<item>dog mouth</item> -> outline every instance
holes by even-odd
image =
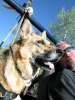
[[[36,64],[46,70],[51,70],[52,68],[51,62],[53,64],[54,64],[59,61],[62,57],[62,52],[59,50],[56,51],[48,52],[39,56],[36,57],[35,62]]]
[[[42,57],[38,57],[35,59],[36,65],[37,65],[45,70],[51,70],[51,68],[49,60],[41,58]]]

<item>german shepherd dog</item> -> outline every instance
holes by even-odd
[[[36,76],[39,69],[40,68],[36,66],[38,65],[45,66],[45,63],[43,61],[47,62],[48,58],[50,61],[50,57],[49,53],[54,50],[55,50],[55,48],[50,42],[47,38],[46,36],[46,32],[44,32],[40,35],[38,35],[33,32],[32,31],[32,26],[28,19],[25,19],[23,27],[21,29],[20,36],[20,40],[17,41],[17,42],[12,45],[11,45],[9,49],[0,54],[0,82],[3,87],[9,92],[13,92],[14,93],[19,94],[26,88],[30,86],[31,82],[32,79]],[[45,58],[47,59],[42,59]],[[46,67],[48,67],[47,65]],[[38,63],[40,64],[37,64]]]

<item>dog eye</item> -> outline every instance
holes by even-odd
[[[44,41],[42,40],[38,40],[37,43],[40,44],[44,44]]]

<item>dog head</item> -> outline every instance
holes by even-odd
[[[46,69],[49,69],[50,71],[50,66],[49,64],[45,64],[49,62],[57,59],[58,55],[56,51],[56,49],[54,45],[49,41],[46,35],[46,32],[45,31],[39,35],[33,32],[31,32],[31,27],[29,21],[26,21],[25,23],[26,25],[22,27],[23,29],[23,30],[20,34],[21,40],[21,44],[17,46],[16,45],[12,48],[14,48],[13,52],[14,50],[16,57],[13,57],[18,59],[16,59],[17,67],[17,68],[21,74],[20,73],[20,77],[24,80],[25,80],[25,83],[24,84],[28,86],[29,86],[27,82],[30,80],[32,80],[36,74],[39,67]],[[19,48],[18,50],[15,48]],[[16,51],[18,52],[15,52]]]
[[[49,41],[46,35],[46,34],[45,30],[42,34],[38,35],[36,33],[32,32],[32,26],[30,22],[28,22],[30,21],[26,19],[22,28],[22,31],[20,32],[21,42],[20,49],[19,47],[17,59],[16,61],[18,66],[18,68],[21,73],[23,78],[27,80],[30,79],[32,79],[32,77],[36,71],[37,69],[37,67],[44,67],[49,68],[51,67],[44,64],[47,62],[48,62],[52,61],[57,60],[57,59],[60,54],[61,53],[57,53],[55,46]],[[14,52],[16,50],[17,52],[16,47],[17,49],[16,45],[14,48]],[[17,56],[17,53],[15,53],[16,54]]]
[[[26,35],[25,39],[24,36],[22,42],[20,49],[19,50],[20,55],[20,59],[17,59],[17,61],[18,67],[22,74],[22,76],[24,79],[28,79],[32,78],[32,77],[36,72],[37,68],[40,66],[45,66],[44,62],[46,62],[54,58],[51,58],[57,56],[53,54],[51,55],[49,55],[53,52],[51,51],[56,52],[54,51],[55,49],[55,48],[50,42],[47,38],[46,36],[46,32],[44,32],[40,35],[38,35],[33,32],[33,33]]]

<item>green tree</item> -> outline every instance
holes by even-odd
[[[75,7],[73,7],[73,8],[67,11],[66,11],[63,9],[61,10],[57,16],[57,20],[56,23],[55,23],[51,25],[50,26],[51,32],[54,33],[54,34],[58,39],[63,40],[64,40],[70,43],[75,47]]]

